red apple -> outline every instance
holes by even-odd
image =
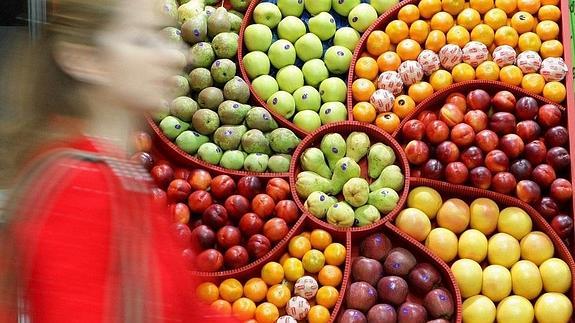
[[[295,202],[291,200],[282,200],[275,205],[274,214],[278,217],[284,219],[288,225],[296,222],[299,217],[299,213],[298,208]]]
[[[277,242],[281,240],[288,234],[289,230],[287,223],[283,219],[279,218],[272,218],[265,223],[263,229],[263,234],[272,242]]]
[[[421,140],[423,137],[425,133],[425,124],[421,121],[416,119],[412,119],[412,120],[407,121],[402,128],[402,135],[404,140]]]
[[[274,178],[269,180],[266,186],[265,190],[266,194],[272,197],[275,202],[279,202],[279,201],[287,199],[290,193],[290,187],[288,182],[283,179],[279,178]]]
[[[214,272],[218,271],[222,269],[224,264],[224,258],[222,254],[218,251],[214,249],[207,249],[197,255],[195,263],[195,267],[198,271],[207,272]]]
[[[247,250],[243,246],[237,245],[228,249],[224,254],[224,264],[227,269],[236,269],[247,265],[249,261],[249,255]]]
[[[243,215],[239,221],[238,226],[240,230],[244,237],[249,237],[262,231],[264,223],[262,219],[257,214],[249,212]]]
[[[545,104],[539,108],[537,120],[544,128],[549,128],[560,125],[562,120],[562,113],[559,107],[555,105],[551,104]]]
[[[556,201],[563,203],[568,201],[572,198],[572,194],[573,190],[571,183],[567,180],[563,178],[559,178],[554,180],[550,186],[550,196]]]
[[[174,172],[174,177],[177,179],[181,179],[186,181],[187,182],[191,174],[191,172],[189,169],[183,168],[176,168]]]
[[[569,167],[570,163],[570,156],[568,152],[565,148],[561,147],[554,147],[549,150],[546,154],[545,158],[548,164],[552,166],[556,171],[560,171]]]
[[[194,191],[188,198],[188,205],[192,213],[200,214],[204,212],[207,208],[213,204],[212,198],[209,192],[198,190],[200,191]]]
[[[143,167],[148,171],[150,171],[154,165],[154,160],[153,158],[149,153],[145,152],[137,152],[129,159],[139,164]]]
[[[177,224],[173,224],[171,228],[172,232],[176,238],[176,240],[179,246],[183,248],[188,248],[190,245],[192,234],[192,233],[190,229],[187,225],[179,223],[175,223]]]
[[[509,168],[509,159],[505,153],[500,150],[494,150],[486,154],[485,160],[485,166],[491,171],[495,173],[500,172],[507,171]]]
[[[238,182],[238,193],[248,199],[251,199],[262,191],[262,184],[259,178],[255,176],[246,176],[241,178]]]
[[[547,154],[547,150],[545,145],[542,141],[538,140],[534,140],[526,145],[524,149],[524,155],[527,160],[533,165],[538,165],[544,162]]]
[[[538,123],[532,120],[526,120],[520,122],[516,125],[516,129],[515,131],[518,136],[525,142],[530,142],[534,140],[538,139],[541,133],[541,128]]]
[[[225,225],[219,229],[216,236],[218,245],[224,249],[227,249],[233,246],[240,244],[242,237],[239,229],[233,226],[229,225]]]
[[[522,154],[524,149],[524,143],[522,139],[518,135],[514,134],[508,134],[503,136],[500,140],[499,144],[500,150],[504,152],[510,159],[516,158]]]
[[[230,195],[225,201],[224,206],[227,210],[228,214],[232,220],[237,221],[246,213],[250,211],[250,201],[242,195]]]
[[[150,135],[146,132],[142,131],[138,131],[133,135],[134,146],[136,150],[136,151],[149,153],[151,151],[152,145],[152,139]]]
[[[489,152],[497,148],[497,147],[499,143],[499,138],[496,133],[490,130],[483,130],[476,134],[475,141],[478,147],[484,152]]]
[[[518,183],[512,173],[506,172],[499,172],[493,176],[492,181],[491,189],[495,191],[500,193],[507,194],[512,193]]]
[[[553,182],[556,178],[556,174],[553,168],[547,164],[540,164],[533,169],[531,176],[533,181],[537,183],[541,188],[545,189],[549,187]]]
[[[562,126],[556,126],[547,130],[545,134],[545,142],[547,146],[551,148],[556,147],[566,146],[569,141],[569,137],[568,132],[566,128]]]
[[[453,127],[451,131],[451,135],[450,137],[453,142],[460,147],[465,147],[470,145],[474,142],[475,138],[475,132],[473,128],[469,125],[465,123],[460,123]],[[472,110],[475,111],[480,111],[478,110]]]
[[[152,200],[153,198],[154,203],[160,206],[164,206],[167,205],[167,196],[165,191],[157,187],[153,187],[151,191],[152,195]]]
[[[171,204],[169,207],[170,213],[172,217],[172,221],[176,223],[188,224],[190,217],[190,211],[187,205],[183,203],[177,203],[175,204]]]
[[[466,97],[461,93],[451,93],[447,98],[445,102],[450,103],[455,105],[460,109],[462,113],[465,113],[467,109]]]
[[[467,103],[467,107],[472,110],[479,110],[486,111],[489,109],[491,102],[491,97],[486,91],[479,89],[471,91],[467,95],[466,101]]]
[[[189,176],[188,181],[192,187],[193,190],[207,190],[210,186],[212,179],[212,178],[209,172],[203,169],[194,169]]]
[[[228,220],[228,215],[226,209],[221,205],[217,204],[213,204],[204,211],[202,215],[202,222],[210,227],[215,230],[217,230],[227,224]]]
[[[191,230],[192,228],[192,230],[199,226],[203,224],[201,218],[196,218],[198,219],[194,219],[188,224],[190,228]]]
[[[446,179],[449,183],[456,184],[462,184],[466,182],[469,174],[467,167],[463,163],[459,162],[453,162],[446,165],[445,174]]]
[[[514,115],[510,113],[506,112],[495,112],[490,118],[489,125],[489,129],[493,130],[497,134],[501,136],[514,132],[516,127],[516,119]]]
[[[257,194],[253,199],[251,204],[253,212],[257,214],[264,219],[269,218],[273,214],[275,206],[275,202],[269,195],[265,194]]]
[[[425,142],[417,140],[413,140],[408,143],[404,149],[406,155],[409,162],[414,165],[420,165],[426,162],[429,158],[429,148]]]
[[[236,185],[234,181],[230,176],[226,175],[219,175],[212,179],[210,186],[211,192],[214,198],[219,200],[223,200],[234,193],[235,189],[236,189]]]
[[[449,135],[449,128],[446,123],[440,120],[436,120],[430,122],[426,127],[426,136],[430,143],[434,144],[438,144],[448,139]]]
[[[528,179],[531,175],[533,168],[531,164],[528,160],[524,159],[520,159],[516,161],[510,166],[510,171],[514,176],[514,177],[518,180]]]
[[[195,249],[205,250],[206,249],[213,248],[216,242],[216,235],[212,229],[205,225],[200,225],[192,230],[191,235],[191,240],[192,246]]]
[[[412,169],[410,173],[411,176],[417,178],[422,177],[422,173],[420,169]]]
[[[425,111],[420,112],[417,118],[419,121],[423,122],[426,127],[427,127],[428,124],[438,119],[436,113],[432,112],[434,111],[425,110]]]
[[[543,197],[540,202],[537,208],[537,211],[548,221],[554,217],[558,214],[559,214],[559,208],[557,204],[552,197]]]
[[[505,91],[498,91],[495,95],[491,100],[491,104],[493,105],[495,111],[502,112],[514,112],[517,99],[515,97],[511,92],[503,90]]]
[[[246,245],[248,252],[252,259],[257,259],[261,258],[267,254],[271,249],[271,243],[269,239],[263,235],[259,234],[254,234],[256,235],[251,236],[248,241]]]
[[[483,189],[487,189],[491,186],[492,178],[492,174],[490,170],[483,166],[473,168],[470,172],[470,180],[473,186],[479,188]]]
[[[172,168],[168,165],[164,164],[160,165],[158,165],[154,166],[151,170],[151,175],[154,181],[157,186],[163,189],[165,189],[172,180],[173,180],[174,176],[174,172]]]
[[[556,215],[551,222],[551,226],[556,233],[557,233],[560,238],[564,239],[573,236],[573,228],[574,226],[572,217],[564,214]]]
[[[535,203],[539,201],[541,197],[541,190],[538,184],[530,180],[522,180],[517,184],[516,189],[516,195],[520,200],[529,204]]]
[[[450,127],[452,127],[464,121],[464,112],[461,111],[458,106],[450,103],[445,103],[439,112],[439,119],[444,122]]]
[[[169,201],[176,202],[185,201],[188,196],[191,193],[192,189],[189,183],[182,179],[174,179],[169,185],[167,189],[167,196]]]
[[[439,161],[435,159],[429,159],[424,165],[421,170],[421,175],[425,178],[434,179],[438,180],[442,178],[443,174],[443,168],[444,170],[443,164]]]
[[[454,143],[450,141],[444,141],[437,146],[435,150],[435,155],[437,159],[441,162],[445,164],[456,161],[459,159],[460,152],[458,146]]]
[[[484,159],[482,151],[478,147],[474,146],[472,146],[467,149],[461,154],[461,160],[469,170],[480,166],[483,165]],[[477,111],[479,110],[474,110]]]
[[[537,102],[534,98],[530,97],[521,97],[517,102],[515,108],[515,115],[521,120],[530,120],[534,119],[538,112],[539,107]]]
[[[486,129],[488,125],[488,117],[486,113],[480,110],[470,110],[465,114],[464,118],[464,122],[472,127],[475,132],[479,132]]]

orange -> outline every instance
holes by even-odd
[[[244,285],[244,296],[245,296],[255,302],[259,302],[263,300],[266,296],[268,288],[264,280],[260,278],[250,278]]]
[[[557,6],[553,5],[544,5],[539,9],[538,14],[538,19],[541,21],[545,20],[549,20],[557,22],[561,17],[561,12],[559,8]]]
[[[399,11],[398,14],[398,19],[405,22],[405,23],[410,24],[418,19],[419,19],[420,15],[418,7],[412,4],[411,4],[403,6]]]
[[[473,80],[475,79],[475,72],[474,68],[470,65],[466,63],[460,63],[456,65],[455,65],[452,70],[451,72],[453,77],[454,82],[460,82],[464,81]]]
[[[447,43],[451,44],[455,44],[462,48],[470,41],[470,35],[468,31],[468,30],[461,26],[455,26],[451,28],[447,34]]]
[[[563,45],[557,40],[547,40],[549,41],[544,41],[541,45],[540,49],[540,53],[543,59],[547,58],[548,57],[561,57],[563,54]]]
[[[389,36],[391,43],[396,44],[400,42],[402,40],[407,38],[409,34],[409,30],[408,25],[404,22],[400,20],[394,20],[388,24],[385,29],[385,33]]]
[[[302,236],[297,236],[293,238],[292,238],[289,243],[288,249],[291,256],[296,258],[301,259],[306,252],[310,250],[311,250],[311,245],[310,240]]]
[[[541,3],[539,3],[543,6],[544,5],[553,5],[558,6],[560,2],[560,0],[541,0]]]
[[[261,277],[267,285],[271,286],[282,282],[284,278],[284,271],[283,266],[276,262],[269,262],[264,265],[261,271]]]
[[[392,112],[394,113],[401,119],[405,118],[408,115],[413,111],[415,110],[415,103],[412,98],[406,95],[400,95],[395,98],[393,108],[392,107]]]
[[[250,299],[244,297],[235,301],[232,306],[232,312],[235,317],[242,321],[248,320],[253,318],[255,313],[256,307],[255,303]]]
[[[279,308],[284,308],[287,303],[291,297],[291,292],[289,288],[283,284],[278,284],[269,288],[267,292],[266,297],[267,301],[273,304]]]
[[[531,31],[534,32],[536,32],[538,23],[539,23],[539,19],[536,17],[532,18],[534,19],[534,23],[533,27]]]
[[[501,68],[499,77],[500,81],[501,81],[508,84],[518,86],[521,84],[523,78],[523,74],[520,68],[514,65],[509,65],[502,68]]]
[[[401,60],[398,54],[392,51],[388,51],[378,57],[377,61],[379,69],[380,72],[391,71],[396,71],[399,67],[401,63]]]
[[[545,83],[545,80],[541,74],[537,73],[530,73],[525,75],[524,75],[521,83],[521,87],[526,90],[534,94],[542,94]]]
[[[376,126],[384,130],[385,131],[390,134],[394,132],[399,126],[400,120],[398,116],[394,113],[392,112],[386,112],[379,114],[376,118],[375,122]]]
[[[378,77],[378,67],[377,62],[374,58],[370,57],[360,57],[357,61],[355,67],[355,71],[357,76],[361,78],[365,78],[369,80],[372,80]]]
[[[514,12],[516,10],[517,6],[517,0],[496,0],[495,3],[496,8],[503,10],[506,14],[510,14]]]
[[[442,10],[454,16],[461,12],[465,7],[465,0],[442,0]]]
[[[512,27],[520,34],[527,32],[532,30],[535,23],[534,17],[529,13],[523,11],[519,11],[512,16],[511,21],[511,27]]]
[[[300,232],[299,236],[302,236],[308,239],[309,241],[310,237],[310,233],[309,231],[305,231],[301,233]]]
[[[325,265],[320,271],[318,276],[318,280],[321,285],[326,286],[338,287],[341,284],[343,275],[341,270],[339,267],[331,265]]]
[[[358,102],[353,108],[353,117],[355,121],[357,121],[371,123],[375,120],[376,116],[377,113],[375,108],[371,103],[367,102]],[[355,99],[355,94],[354,97]]]
[[[492,61],[484,61],[478,66],[477,66],[475,74],[476,78],[480,80],[490,80],[497,81],[499,78],[500,67],[494,62]]]
[[[428,37],[430,28],[428,23],[422,20],[417,20],[411,24],[409,31],[409,38],[416,41],[420,43],[423,43],[427,38]]]
[[[557,39],[558,36],[560,31],[559,29],[559,25],[555,22],[550,20],[545,20],[538,23],[536,28],[536,32],[542,41]]]
[[[517,0],[517,6],[518,10],[528,12],[532,14],[536,14],[538,11],[541,5],[539,0]]]
[[[361,78],[354,81],[352,85],[352,92],[354,100],[359,101],[368,101],[373,93],[376,89],[374,83],[366,78]]]
[[[540,49],[541,45],[541,41],[539,37],[535,33],[531,32],[527,32],[519,36],[518,43],[519,51],[521,52],[529,50],[532,51],[538,52]]]
[[[408,95],[417,103],[421,102],[422,101],[426,98],[433,94],[433,87],[428,83],[424,81],[422,81],[411,85],[408,90]]]
[[[225,280],[220,284],[219,289],[219,294],[221,298],[231,303],[243,296],[243,286],[238,280],[233,278],[230,278]]]
[[[503,26],[496,30],[495,35],[495,44],[498,46],[504,45],[508,45],[515,48],[517,46],[518,38],[519,37],[517,31],[511,27],[509,26]]]
[[[343,264],[345,261],[346,253],[346,249],[342,244],[338,243],[331,243],[325,248],[324,253],[326,261],[326,264],[338,266]]]
[[[431,18],[430,25],[432,30],[439,30],[445,33],[454,25],[454,20],[452,15],[446,12],[442,11],[437,13]]]
[[[458,14],[457,19],[457,24],[467,29],[467,30],[471,30],[477,25],[482,22],[481,21],[481,17],[478,11],[472,8],[467,8]],[[485,0],[480,0],[483,1]]]
[[[305,271],[314,274],[319,272],[323,267],[325,263],[325,256],[321,251],[314,249],[307,251],[302,260],[302,264]]]
[[[289,281],[295,281],[304,275],[304,269],[302,263],[299,259],[293,257],[288,259],[284,262],[283,267],[285,275],[285,278]]]
[[[274,305],[268,302],[265,302],[257,306],[255,313],[255,319],[256,319],[258,323],[274,323],[279,317],[279,312],[278,308]]]
[[[316,303],[325,307],[329,309],[333,308],[336,304],[339,296],[339,290],[332,286],[323,286],[318,289],[318,290],[315,297],[316,301]]]
[[[286,252],[280,257],[279,262],[279,264],[283,266],[284,261],[291,257],[289,253],[290,252]]]
[[[210,306],[215,312],[225,315],[231,315],[232,313],[232,306],[229,302],[220,299],[213,302]]]
[[[310,309],[307,316],[307,319],[309,323],[325,323],[329,322],[330,318],[330,313],[328,309],[320,305],[315,305],[310,308]]]
[[[446,37],[444,33],[440,31],[436,30],[430,32],[425,42],[425,48],[433,51],[437,53],[439,52],[442,47],[446,44]]]
[[[323,251],[328,246],[332,243],[332,238],[330,234],[326,231],[321,229],[314,229],[311,233],[310,241],[313,248],[319,250]]]
[[[470,8],[474,9],[480,13],[480,14],[484,14],[491,9],[495,7],[495,5],[493,0],[470,0]]]
[[[205,282],[203,283],[202,283],[196,287],[196,296],[202,301],[208,304],[210,304],[217,300],[219,297],[219,293],[218,286],[213,283],[209,282]]]
[[[418,55],[421,51],[421,47],[417,41],[410,39],[403,39],[397,46],[396,51],[398,55],[399,55],[402,61],[411,60],[417,60]]]
[[[494,31],[489,25],[485,24],[480,24],[473,28],[473,29],[470,34],[470,39],[473,41],[478,41],[486,45],[486,46],[490,46],[493,42],[495,33],[494,32]]]
[[[494,30],[506,25],[507,21],[507,15],[505,11],[501,9],[497,8],[496,8],[489,10],[484,16],[484,23],[491,27]]]
[[[367,43],[367,50],[371,55],[378,56],[390,49],[390,39],[388,35],[383,31],[379,30],[375,30],[368,36]]]
[[[566,95],[566,89],[564,85],[560,82],[554,81],[552,81],[545,84],[543,91],[543,96],[548,99],[557,103],[560,103],[565,99]]]
[[[445,70],[441,69],[432,73],[429,79],[429,81],[434,91],[437,91],[442,89],[452,84],[453,82],[452,74]]]
[[[423,18],[430,18],[436,13],[442,10],[441,0],[421,0],[418,5],[418,7],[420,14]]]

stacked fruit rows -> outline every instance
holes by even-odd
[[[157,185],[153,195],[167,205],[185,259],[195,275],[206,281],[197,287],[197,296],[215,309],[248,322],[533,322],[568,322],[572,319],[575,265],[568,248],[573,242],[572,191],[570,165],[566,83],[570,83],[562,45],[560,4],[552,0],[441,1],[437,0],[407,1],[314,0],[230,1],[186,1],[164,0],[163,11],[180,22],[163,30],[172,42],[190,44],[185,74],[173,77],[175,100],[147,119],[154,135],[139,133],[135,159],[149,169]]]

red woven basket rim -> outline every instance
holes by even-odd
[[[332,123],[319,128],[303,139],[294,152],[290,164],[289,178],[292,197],[302,212],[312,220],[325,229],[343,232],[347,231],[356,232],[370,231],[378,228],[395,216],[404,207],[409,191],[409,184],[410,170],[408,161],[402,148],[389,134],[375,126],[370,124],[354,121],[341,121],[343,122]],[[304,150],[319,142],[324,135],[331,133],[347,133],[354,131],[363,131],[369,134],[371,140],[375,139],[372,134],[376,134],[377,138],[377,142],[382,142],[392,147],[396,155],[396,163],[404,171],[405,183],[404,188],[397,205],[392,211],[373,224],[361,227],[353,227],[345,228],[335,226],[315,217],[306,211],[295,187],[296,179],[296,172],[299,168],[299,159]]]

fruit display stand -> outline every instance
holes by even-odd
[[[329,77],[339,80],[322,88],[320,83],[302,79],[300,87],[316,88],[301,92],[303,100],[315,90],[322,99],[315,108],[322,121],[313,128],[293,115],[306,110],[297,101],[291,112],[278,109],[275,93],[285,91],[285,84],[265,95],[244,63],[247,53],[266,50],[246,46],[246,29],[255,23],[254,11],[261,2],[276,5],[279,1],[253,1],[247,8],[238,34],[237,63],[237,72],[249,89],[249,101],[241,103],[262,107],[278,125],[299,138],[295,145],[271,153],[290,155],[289,169],[272,173],[268,167],[251,172],[248,168],[231,169],[183,149],[174,136],[168,137],[158,118],[146,117],[154,140],[149,158],[139,155],[138,160],[146,163],[168,202],[186,258],[195,270],[190,273],[207,283],[198,288],[200,298],[227,313],[231,312],[243,321],[272,322],[294,322],[307,319],[311,322],[365,322],[385,318],[401,322],[494,322],[509,322],[513,307],[518,321],[538,318],[538,322],[560,322],[550,311],[569,315],[571,323],[575,289],[573,251],[573,198],[563,182],[551,188],[556,179],[574,180],[575,166],[566,160],[575,149],[575,139],[561,129],[575,130],[572,58],[569,3],[565,0],[556,5],[561,9],[559,41],[565,44],[562,57],[569,68],[561,82],[567,90],[565,99],[552,101],[557,97],[536,94],[525,88],[496,80],[461,80],[413,97],[406,86],[390,97],[362,98],[356,91],[359,58],[375,56],[368,52],[370,35],[387,27],[407,5],[418,5],[420,0],[406,0],[386,10],[361,31],[347,70],[342,73],[326,62]],[[402,184],[395,192],[398,198],[392,209],[365,223],[355,220],[343,226],[332,224],[327,207],[320,216],[311,208],[309,188],[304,190],[298,175],[311,169],[302,163],[309,148],[316,148],[325,159],[315,159],[316,167],[329,164],[328,153],[319,145],[329,134],[339,134],[344,138],[357,133],[367,135],[369,142],[356,161],[361,170],[357,177],[370,184],[378,180],[379,173],[372,177],[369,152],[375,144],[382,144],[393,151],[393,162],[386,164],[398,167]],[[479,272],[493,266],[504,272],[521,272],[521,266],[536,268],[542,286],[530,294],[521,288],[526,282],[493,280],[510,288],[497,296],[488,288],[471,293],[460,272],[463,258],[472,259]],[[508,218],[511,211],[499,212],[512,206],[524,211],[513,213],[516,226],[529,223],[527,231],[520,235],[501,222],[493,231],[477,233],[477,212],[468,211],[479,197],[497,206],[497,215]],[[329,241],[345,246],[345,260],[336,263],[342,279],[333,284],[319,272],[330,263],[324,245],[319,246],[310,235],[329,235]],[[282,267],[283,283],[266,283],[266,292],[276,285],[288,286],[289,298],[274,293],[252,297],[251,285],[262,280],[265,266],[271,263]],[[525,159],[527,141],[543,141],[554,154],[534,163],[526,176],[510,165]],[[394,114],[399,93],[415,102],[390,124],[356,112],[357,103],[370,102],[381,116]],[[496,134],[495,147],[483,151],[479,160],[464,154],[471,145],[482,147],[475,134],[487,129]],[[346,83],[345,118],[328,118],[329,111],[340,105],[338,96],[324,96],[326,90],[342,81]],[[473,234],[485,239],[485,256],[469,256],[460,244]],[[414,189],[422,189],[441,200],[437,208],[446,207],[438,216],[425,213],[427,207],[438,199],[418,202]],[[423,270],[415,263],[432,265],[436,282],[424,288],[411,277]],[[225,219],[214,220],[205,215],[207,207],[197,209],[200,193],[226,214]],[[440,140],[425,131],[428,123],[436,120],[446,124],[447,136]],[[328,304],[315,293],[325,283],[338,290],[337,301]],[[332,9],[329,13],[337,30],[352,26],[351,20]],[[241,224],[245,211],[263,218],[253,232]],[[467,214],[467,223],[456,228],[445,217],[453,213]],[[547,258],[539,259],[526,249],[539,247],[533,240],[546,245]],[[279,199],[267,189],[267,183],[282,181],[282,195]],[[339,187],[329,208],[349,200]],[[220,264],[198,272],[197,253],[204,254],[198,260]],[[473,128],[473,136],[455,135],[453,129],[460,124],[466,124],[458,128]],[[285,264],[287,259],[299,269],[288,277]],[[274,79],[281,68],[271,67],[262,74]],[[297,54],[290,63],[302,71],[304,63]],[[322,43],[323,53],[336,46],[330,38]],[[537,131],[527,127],[518,130],[517,125],[524,121],[537,125]],[[562,285],[558,287],[549,282],[552,269]],[[511,264],[496,258],[500,249],[504,257],[517,258]],[[312,15],[305,10],[300,19],[307,25]],[[197,227],[207,227],[206,235],[198,239]],[[506,249],[496,241],[512,241],[513,248]],[[272,26],[272,43],[279,40],[278,31]],[[415,70],[415,78],[429,80],[429,76]],[[199,239],[206,244],[195,250],[188,241],[201,244]],[[472,297],[486,307],[464,302]],[[384,89],[392,85],[382,82],[373,88]],[[493,98],[508,98],[513,97],[507,105]],[[378,277],[368,287],[365,283],[369,276]],[[521,144],[502,138],[506,136],[520,139]],[[397,247],[403,248],[399,255],[389,256]],[[551,120],[536,116],[549,111]],[[479,167],[490,172],[488,177],[480,175]],[[484,157],[496,148],[501,154]],[[419,121],[425,128],[409,128]],[[336,177],[322,179],[336,185]],[[399,289],[390,282],[400,282],[405,288]],[[553,219],[564,214],[571,220]],[[348,57],[344,49],[335,55]],[[567,295],[567,305],[558,294]],[[336,173],[330,163],[328,174]],[[494,113],[508,113],[500,119]],[[271,128],[260,130],[268,136]],[[347,142],[347,151],[356,148]],[[449,113],[460,107],[455,117]],[[193,179],[200,172],[203,180]],[[203,253],[208,250],[218,251],[209,255]],[[390,243],[381,243],[382,235]],[[225,181],[226,189],[217,186]],[[486,278],[482,284],[494,283]],[[376,189],[366,191],[372,196]],[[478,111],[464,117],[470,111]]]

